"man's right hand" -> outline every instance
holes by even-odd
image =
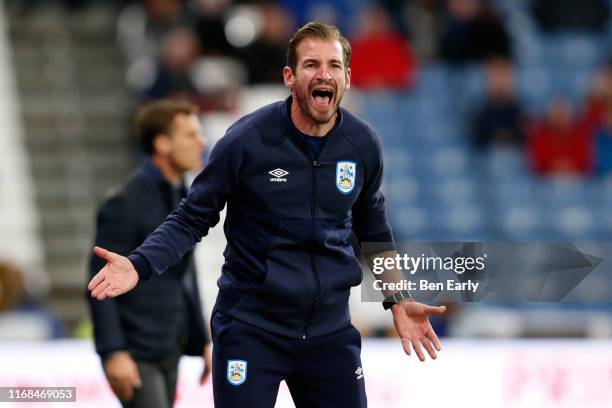
[[[116,297],[129,291],[135,287],[139,279],[138,273],[128,258],[96,246],[93,251],[98,256],[106,260],[107,264],[89,281],[88,289],[91,293],[91,296],[101,301],[107,297]]]
[[[113,354],[105,360],[104,365],[105,374],[112,389],[116,396],[123,401],[129,401],[133,398],[135,388],[141,388],[142,385],[138,368],[136,364],[128,352],[122,351]]]

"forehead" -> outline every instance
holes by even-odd
[[[308,38],[301,41],[296,50],[297,52],[297,57],[298,61],[302,61],[306,59],[328,60],[335,59],[343,61],[343,52],[342,47],[339,41],[314,39]]]
[[[181,129],[185,129],[200,128],[200,122],[198,116],[195,114],[191,114],[178,113],[174,117],[171,123],[171,130],[175,131]]]

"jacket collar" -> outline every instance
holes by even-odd
[[[158,168],[149,157],[143,157],[140,167],[140,171],[144,178],[148,181],[155,184],[170,185],[170,183],[166,180],[161,172]]]

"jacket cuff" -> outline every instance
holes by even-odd
[[[387,243],[391,243],[391,245],[394,241],[393,235],[391,230],[388,230],[381,233],[366,236],[362,237],[361,241],[364,242]]]
[[[106,361],[117,353],[126,351],[125,348],[120,349],[101,352],[98,353],[102,362],[105,363]]]
[[[391,229],[384,232],[377,234],[364,237],[360,240],[361,249],[362,253],[365,257],[371,257],[383,252],[391,251],[396,250],[393,235]],[[364,243],[376,244],[374,245],[364,245]]]
[[[145,257],[137,253],[133,253],[128,256],[128,258],[131,262],[136,270],[138,274],[140,279],[144,281],[148,280],[151,276],[153,272],[151,266]]]

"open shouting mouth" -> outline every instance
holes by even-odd
[[[334,93],[333,89],[328,87],[318,87],[313,90],[311,94],[316,106],[324,108],[327,108],[331,106],[333,101]]]

